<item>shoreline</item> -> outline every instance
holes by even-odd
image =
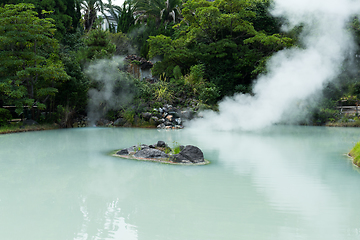
[[[42,125],[31,125],[25,126],[22,128],[19,126],[1,127],[0,130],[0,134],[4,134],[19,133],[36,131],[40,131],[51,130],[60,129],[59,125],[55,124],[46,124]]]
[[[22,133],[24,132],[41,131],[50,130],[61,129],[59,125],[55,123],[54,124],[34,125],[30,125],[23,127],[25,128],[20,128],[20,126],[16,126],[0,127],[0,134]],[[349,122],[345,123],[326,123],[325,125],[321,125],[321,126],[317,125],[319,127],[345,127],[343,128],[352,127],[360,127],[360,124],[359,124],[355,122]],[[125,128],[137,128],[152,129],[156,129],[156,127],[152,126],[130,126]],[[123,126],[119,127],[112,126],[112,127],[119,128],[124,128]],[[106,126],[98,126],[101,127],[108,127]],[[76,128],[78,127],[74,127],[72,128]],[[297,125],[300,126],[302,125]]]
[[[352,163],[355,167],[360,168],[360,162],[359,160],[359,164],[358,166],[355,162],[355,157],[350,154],[352,153],[348,153],[347,156],[352,159]]]
[[[167,160],[169,159],[163,158],[145,158],[135,157],[131,155],[119,155],[115,153],[114,153],[110,155],[115,157],[132,160],[141,161],[157,162],[163,164],[179,165],[192,166],[197,166],[210,164],[210,161],[204,159],[204,162],[198,163],[177,163]],[[116,152],[120,150],[115,151]]]

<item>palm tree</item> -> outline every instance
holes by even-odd
[[[124,1],[122,7],[116,5],[112,5],[111,0],[107,0],[110,2],[107,4],[105,4],[106,10],[110,15],[117,23],[117,32],[121,32],[126,33],[130,30],[131,26],[134,25],[135,21],[134,14],[134,6],[131,1],[132,0],[126,1]]]
[[[103,0],[79,0],[81,9],[82,9],[84,18],[84,25],[85,31],[90,31],[93,27],[94,23],[97,18],[97,12],[104,12],[104,5],[102,1]]]
[[[158,23],[163,22],[167,23],[168,22],[178,22],[180,19],[180,15],[181,11],[180,10],[181,0],[135,0],[135,3],[136,9],[139,15],[137,21],[144,21],[149,18],[151,17],[155,18]]]

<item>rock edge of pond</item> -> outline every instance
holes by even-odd
[[[163,163],[167,164],[186,165],[205,165],[211,163],[205,159],[202,151],[198,147],[191,145],[182,146],[184,145],[178,145],[173,149],[168,146],[164,141],[159,141],[155,144],[148,145],[144,144],[136,145],[116,151],[112,156],[133,160],[148,161]]]

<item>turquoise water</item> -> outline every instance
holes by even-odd
[[[360,239],[360,171],[352,165],[351,160],[345,155],[360,138],[360,129],[350,128],[332,128],[277,126],[258,132],[203,132],[191,130],[161,131],[149,129],[103,128],[90,128],[48,131],[0,135],[0,239],[9,240],[73,239],[178,240],[246,239],[257,240],[321,239],[334,240]],[[200,147],[211,164],[203,166],[178,166],[128,160],[109,156],[110,151],[141,143],[150,144],[162,139],[171,144],[176,141],[182,144],[192,144]]]

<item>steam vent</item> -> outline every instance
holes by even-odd
[[[164,141],[159,141],[155,144],[150,145],[142,144],[133,146],[118,151],[112,156],[137,160],[150,161],[164,163],[172,164],[195,165],[204,165],[209,163],[209,161],[205,160],[203,153],[198,147],[191,145],[182,146],[184,145],[178,145],[171,149]]]

